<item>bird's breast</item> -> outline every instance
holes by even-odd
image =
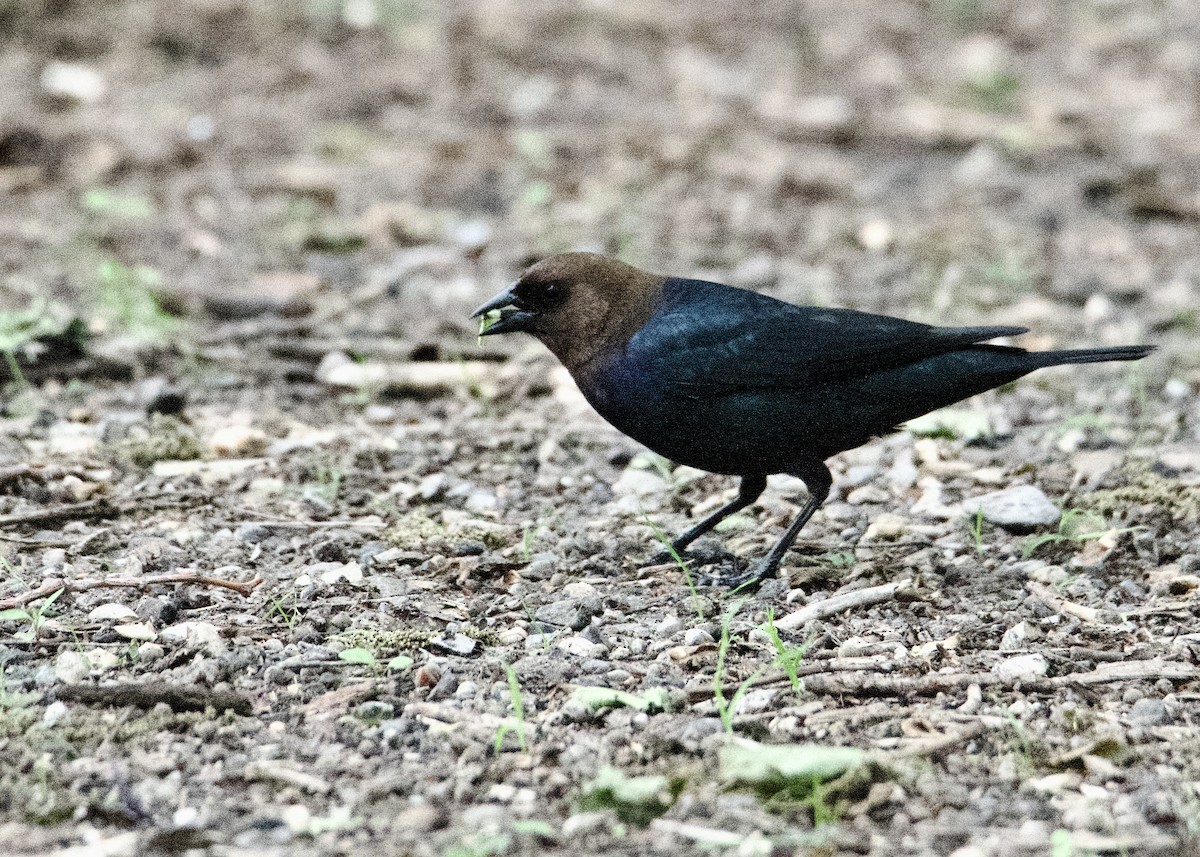
[[[675,384],[656,365],[643,365],[623,354],[612,355],[575,377],[580,389],[596,411],[616,428],[658,453],[676,462],[715,472],[741,473],[758,468],[744,466],[753,443],[745,443],[745,432],[737,429],[753,421],[731,411],[727,402],[698,397],[689,388]],[[757,459],[751,452],[748,458]]]

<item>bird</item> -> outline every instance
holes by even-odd
[[[675,463],[740,478],[737,496],[683,532],[670,543],[676,556],[727,517],[751,505],[765,491],[769,474],[791,474],[804,482],[808,500],[764,558],[722,581],[733,587],[753,586],[776,574],[786,552],[828,496],[833,482],[827,459],[895,430],[904,422],[1049,366],[1142,359],[1154,349],[1150,344],[1037,352],[988,341],[1029,332],[1020,326],[943,327],[848,309],[794,305],[757,292],[708,281],[655,275],[599,253],[571,252],[549,256],[527,268],[515,283],[474,310],[482,336],[524,332],[540,340],[566,368],[591,406],[618,430]]]

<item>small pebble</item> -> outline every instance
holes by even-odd
[[[570,839],[579,835],[600,830],[608,826],[608,814],[601,812],[589,812],[585,813],[577,813],[570,816],[562,823],[561,834],[564,839]]]
[[[93,622],[104,622],[137,618],[136,614],[133,609],[124,604],[116,602],[108,602],[92,609],[87,615],[88,621]]]
[[[982,511],[984,519],[990,523],[1008,528],[1025,529],[1056,524],[1062,513],[1038,487],[1030,485],[1022,485],[976,497],[963,502],[963,509],[969,515],[975,515],[978,511]]]
[[[138,655],[138,659],[143,662],[149,662],[157,660],[165,656],[165,648],[161,645],[155,642],[143,642],[137,649]]]
[[[1128,716],[1130,723],[1143,728],[1164,725],[1170,722],[1171,718],[1165,703],[1160,699],[1147,697],[1136,700],[1130,709]]]
[[[598,658],[607,653],[607,647],[601,644],[596,643],[581,636],[576,635],[565,638],[557,642],[557,648],[569,654],[584,658]]]
[[[69,708],[64,702],[56,700],[48,705],[42,716],[42,723],[47,727],[53,727],[66,718],[69,714]]]
[[[852,505],[875,504],[880,504],[888,502],[890,497],[887,491],[873,484],[867,484],[853,490],[846,496],[846,502]]]
[[[141,622],[136,622],[117,625],[113,629],[115,633],[124,638],[129,640],[149,642],[157,639],[157,634],[149,624]]]
[[[389,703],[378,700],[370,700],[362,703],[355,709],[356,716],[365,720],[381,720],[388,719],[394,716],[395,710],[395,706]]]
[[[504,645],[511,645],[523,642],[529,635],[527,631],[523,628],[516,627],[503,630],[499,632],[498,637],[500,643]]]
[[[1009,658],[994,665],[992,669],[1003,681],[1012,682],[1040,678],[1046,674],[1050,664],[1043,655],[1036,653]]]
[[[1000,651],[1007,652],[1021,650],[1027,648],[1029,643],[1042,637],[1042,631],[1035,625],[1027,621],[1023,621],[1005,631],[999,646]]]
[[[678,617],[674,615],[667,615],[659,624],[656,629],[656,635],[660,638],[668,637],[679,631],[683,626],[682,620]]]
[[[894,539],[903,535],[910,524],[909,520],[901,515],[889,512],[884,512],[875,517],[869,525],[863,537],[864,541],[872,541],[878,539]]]

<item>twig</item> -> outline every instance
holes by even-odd
[[[1114,662],[1101,664],[1093,671],[1056,677],[1048,680],[1057,686],[1081,685],[1085,686],[1123,681],[1156,681],[1164,678],[1173,682],[1195,680],[1200,677],[1200,667],[1180,662],[1164,661],[1158,658],[1147,660]]]
[[[410,361],[401,363],[355,363],[346,358],[344,362],[324,364],[316,378],[322,383],[332,387],[351,390],[367,388],[393,393],[432,394],[460,389],[468,385],[494,383],[497,370],[497,363],[474,360],[457,362]]]
[[[849,676],[833,674],[820,675],[807,678],[803,682],[805,689],[814,694],[861,696],[933,696],[940,693],[962,689],[974,683],[987,686],[999,683],[999,677],[993,673],[968,673],[946,674],[937,673],[918,676],[895,676],[865,675]],[[1028,682],[1020,682],[1023,688],[1030,687]]]
[[[291,336],[260,343],[272,356],[288,359],[297,359],[318,362],[328,354],[334,352],[352,353],[360,357],[368,357],[375,360],[404,361],[411,360],[417,345],[413,342],[388,338],[363,339],[359,338],[322,338],[314,337],[300,338]]]
[[[878,674],[892,672],[898,664],[890,655],[885,656],[873,656],[834,658],[807,661],[796,666],[796,677],[804,677],[825,673],[851,671],[867,671]],[[779,670],[762,675],[749,681],[747,685],[751,689],[776,684],[790,683],[790,677],[785,671]],[[688,698],[690,703],[701,702],[713,698],[715,690],[711,687],[702,687],[689,691]],[[723,689],[727,696],[731,696],[742,684],[736,684]]]
[[[968,742],[988,732],[988,726],[980,720],[957,731],[915,741],[897,751],[897,755],[901,757],[911,757],[924,756],[936,759],[958,746]]]
[[[281,519],[271,518],[256,510],[233,507],[228,507],[226,511],[249,516],[262,516],[248,521],[229,521],[219,522],[226,526],[237,527],[247,524],[252,524],[258,526],[280,528],[314,529],[344,527],[351,528],[355,527],[374,528],[387,527],[386,521],[354,520],[321,520]]]
[[[1030,581],[1028,585],[1031,592],[1037,599],[1058,613],[1073,616],[1087,622],[1095,622],[1102,621],[1102,611],[1066,600],[1052,591],[1049,587],[1035,581]]]
[[[468,723],[490,729],[495,728],[504,723],[505,719],[492,714],[481,712],[472,712],[450,706],[428,701],[417,701],[405,705],[403,711],[404,715],[410,715],[453,724]]]
[[[1121,682],[1169,680],[1175,682],[1200,680],[1200,666],[1154,659],[1145,661],[1106,663],[1092,671],[1048,678],[1006,679],[995,673],[932,674],[919,676],[848,675],[832,674],[812,676],[804,680],[804,688],[814,694],[860,696],[929,696],[960,690],[972,684],[988,687],[1014,685],[1027,692],[1052,693],[1065,687],[1082,687]]]
[[[97,354],[92,354],[83,357],[64,359],[60,356],[29,363],[22,361],[21,373],[27,382],[38,383],[49,378],[75,378],[84,380],[99,378],[121,381],[131,381],[135,374],[133,365],[124,361]],[[11,374],[5,366],[0,366],[0,380],[8,380]]]
[[[363,681],[342,686],[321,694],[298,708],[299,712],[305,719],[333,714],[341,714],[353,704],[372,698],[380,689],[381,683],[373,681]],[[297,664],[289,664],[289,669],[297,669]],[[332,659],[329,663],[336,663]],[[329,664],[320,664],[321,667]]]
[[[176,712],[203,711],[210,707],[217,711],[230,710],[245,717],[252,713],[252,704],[250,699],[238,693],[192,686],[182,687],[159,682],[145,683],[122,683],[114,685],[70,685],[59,688],[56,692],[57,699],[87,704],[120,707],[131,706],[149,710],[162,702]]]
[[[1077,663],[1084,660],[1090,660],[1104,662],[1122,661],[1130,654],[1118,649],[1106,650],[1077,646],[1073,646],[1061,653],[1072,662]]]
[[[0,527],[60,522],[64,521],[111,517],[120,513],[109,497],[43,509],[0,516]]]
[[[799,548],[803,547],[825,552],[864,550],[884,550],[892,548],[923,547],[931,547],[935,543],[930,540],[917,540],[866,542],[858,542],[852,543],[846,542],[832,544],[815,540],[798,539],[793,546]]]
[[[208,499],[208,495],[200,492],[184,491],[164,491],[137,496],[118,498],[101,498],[49,508],[0,516],[0,527],[17,526],[75,520],[112,517],[154,504],[165,499],[178,502]]]
[[[65,548],[74,546],[77,543],[69,540],[53,539],[42,539],[26,538],[0,533],[0,541],[5,541],[30,547],[60,547]]]
[[[16,481],[27,476],[33,476],[35,472],[31,466],[25,463],[13,465],[0,467],[0,484],[5,484]]]
[[[273,335],[286,336],[305,336],[311,330],[320,326],[320,321],[310,316],[299,318],[280,318],[272,316],[246,320],[237,320],[220,324],[212,334],[200,337],[198,344],[202,347],[208,347],[246,342]]]
[[[258,577],[246,583],[207,576],[193,571],[176,571],[138,577],[84,578],[76,580],[68,580],[53,578],[46,580],[37,588],[0,601],[0,610],[18,607],[48,596],[61,589],[74,593],[83,592],[99,588],[144,588],[155,585],[180,583],[215,587],[228,589],[248,597],[263,580]]]
[[[1122,611],[1122,615],[1126,617],[1157,616],[1169,616],[1181,618],[1189,618],[1193,616],[1196,605],[1195,599],[1186,598],[1170,602],[1159,601],[1126,611]]]
[[[731,848],[739,845],[748,839],[747,835],[731,831],[705,827],[697,824],[661,818],[656,818],[650,821],[650,828],[656,832],[669,834],[711,847]]]
[[[281,761],[264,759],[250,761],[243,770],[243,777],[250,782],[260,781],[271,782],[291,786],[313,794],[327,794],[333,786],[326,780],[318,776],[296,769]]]
[[[827,618],[852,609],[870,606],[894,599],[900,593],[914,589],[911,577],[900,580],[839,594],[806,605],[795,612],[774,621],[775,627],[779,630],[793,630],[803,626],[811,621]]]
[[[270,334],[282,336],[305,336],[310,330],[327,328],[328,322],[344,315],[355,308],[368,305],[384,297],[391,286],[389,282],[358,289],[338,303],[325,306],[307,316],[299,318],[281,318],[269,316],[247,320],[238,320],[222,325],[213,333],[200,339],[200,344],[208,346],[258,340]]]

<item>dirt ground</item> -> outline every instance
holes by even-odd
[[[503,854],[998,855],[1200,855],[1200,3],[1143,0],[742,3],[601,0],[580,4],[390,0],[0,1],[0,376],[5,380],[0,444],[0,853],[81,855]],[[782,577],[747,597],[689,584],[690,575],[733,571],[768,549],[805,496],[797,480],[777,479],[760,501],[699,544],[690,565],[646,564],[660,540],[732,496],[733,481],[659,461],[597,418],[540,345],[506,336],[477,343],[469,311],[541,255],[572,248],[595,249],[657,271],[721,280],[798,302],[846,306],[943,324],[1026,324],[1029,348],[1156,343],[1147,361],[1050,369],[833,460],[834,493],[785,562]],[[972,499],[1029,485],[1008,524]]]

